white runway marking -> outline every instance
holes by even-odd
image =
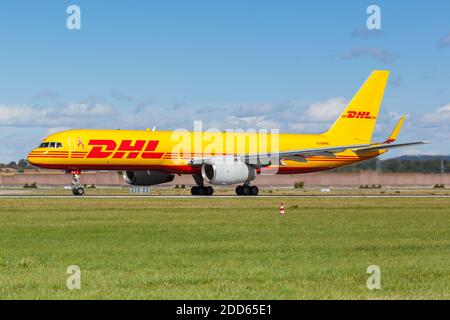
[[[250,196],[223,195],[213,196],[167,195],[86,195],[82,196],[64,195],[0,195],[0,199],[6,199],[19,198],[30,199],[34,198],[49,199],[59,198],[66,199],[111,199],[115,198],[122,199],[120,198],[147,199],[165,199],[163,198],[172,199],[212,199],[235,198],[243,199],[254,198],[450,198],[450,195],[418,195],[406,194],[404,195],[272,195]]]

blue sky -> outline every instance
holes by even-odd
[[[47,134],[66,128],[123,128],[142,129],[155,126],[159,129],[192,128],[194,120],[203,120],[206,127],[223,128],[277,127],[283,132],[320,132],[328,127],[373,69],[390,69],[391,76],[375,135],[382,140],[401,114],[409,115],[399,140],[431,140],[434,144],[393,152],[389,156],[414,153],[435,154],[449,154],[450,120],[450,1],[424,1],[206,1],[20,1],[2,3],[0,14],[0,71],[0,135],[4,143],[0,156],[1,162],[20,159]],[[381,32],[370,31],[366,28],[367,8],[371,3],[381,7]],[[71,3],[81,7],[81,30],[66,29],[67,8]],[[319,110],[327,110],[325,117],[316,116]]]

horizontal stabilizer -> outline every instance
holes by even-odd
[[[397,144],[392,144],[386,143],[375,145],[364,147],[353,149],[353,151],[358,152],[356,153],[362,152],[388,149],[404,147],[415,145],[426,144],[430,143],[432,142],[424,141],[420,141],[418,142],[413,142]]]

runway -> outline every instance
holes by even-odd
[[[226,195],[210,196],[173,195],[86,195],[82,196],[64,195],[16,195],[0,195],[0,199],[12,199],[16,198],[25,199],[78,199],[123,199],[222,199],[226,198],[228,199],[233,198],[246,199],[250,198],[255,199],[262,198],[260,199],[275,198],[328,198],[450,198],[450,195],[415,195],[411,194],[397,195],[271,195],[249,196]]]

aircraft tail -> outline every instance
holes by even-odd
[[[352,99],[344,111],[335,122],[328,131],[324,134],[337,143],[370,143],[387,82],[389,75],[389,71],[377,71],[372,72],[369,77]]]

